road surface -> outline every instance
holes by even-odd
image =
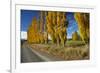
[[[62,61],[62,59],[52,56],[46,53],[44,53],[40,51],[34,50],[36,49],[29,48],[25,47],[27,48],[22,48],[21,51],[21,63],[25,63],[34,62],[43,62],[47,61],[45,62],[50,61]]]
[[[40,57],[33,53],[31,49],[27,48],[22,48],[21,51],[21,63],[32,62],[43,62],[44,60],[40,58]]]

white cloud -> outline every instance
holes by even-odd
[[[27,37],[27,32],[23,31],[21,31],[21,39],[25,39],[26,41]]]
[[[72,38],[72,35],[67,35],[67,38],[70,39]]]

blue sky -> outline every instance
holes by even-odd
[[[27,10],[21,10],[21,31],[27,31],[29,25],[31,24],[33,17],[36,17],[38,20],[39,15],[39,11]]]
[[[21,10],[21,31],[27,32],[28,26],[30,25],[33,18],[34,17],[36,17],[38,20],[39,16],[39,11],[29,10]],[[66,20],[68,20],[69,24],[68,23],[67,33],[67,37],[70,38],[71,38],[73,32],[78,31],[78,28],[77,23],[74,18],[74,13],[72,12],[66,12]]]
[[[68,21],[69,22],[67,30],[67,37],[70,38],[72,37],[72,33],[76,31],[78,31],[78,26],[76,21],[74,17],[74,13],[72,12],[67,12],[66,14],[66,18]]]

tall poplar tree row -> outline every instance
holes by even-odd
[[[80,36],[84,42],[84,43],[88,43],[90,38],[89,37],[90,33],[89,35],[90,31],[88,30],[90,30],[89,23],[89,13],[75,13],[74,16],[78,24],[79,32],[80,32]]]
[[[39,15],[40,15],[38,21],[37,20],[35,17],[33,18],[32,23],[29,27],[28,32],[28,41],[34,43],[48,43],[48,39],[52,41],[52,43],[54,43],[58,45],[59,46],[60,45],[65,46],[65,43],[67,39],[66,35],[67,37],[67,31],[66,31],[68,23],[66,19],[66,13],[64,12],[48,11],[41,11]],[[50,38],[47,37],[51,36],[50,37]]]
[[[38,38],[35,38],[35,37],[37,37],[37,32],[39,31],[37,30],[37,20],[36,20],[36,17],[35,17],[32,19],[32,22],[31,25],[29,26],[29,28],[28,28],[28,33],[27,34],[28,35],[28,41],[29,43],[34,43],[35,41],[37,41]],[[34,38],[35,38],[35,39]]]

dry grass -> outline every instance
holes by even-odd
[[[89,48],[86,47],[88,46],[84,46],[82,47],[76,47],[74,48],[72,47],[65,49],[65,59],[70,60],[78,60],[85,59],[89,59]]]
[[[80,60],[89,59],[89,45],[75,46],[67,46],[63,48],[62,47],[58,47],[53,45],[39,44],[32,44],[31,47],[32,45],[33,49],[35,49],[45,53],[47,53],[54,56],[61,58],[65,60]]]

